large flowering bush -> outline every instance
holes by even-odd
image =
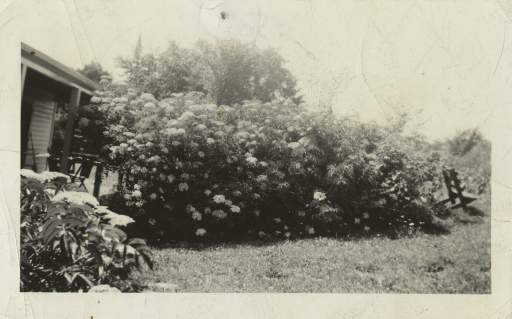
[[[54,172],[46,172],[39,174],[29,170],[22,170],[21,177],[21,290],[34,292],[39,291],[86,291],[98,285],[112,285],[123,291],[134,291],[142,288],[133,278],[134,271],[143,269],[144,263],[152,267],[151,252],[142,239],[128,239],[122,228],[134,221],[129,216],[116,214],[104,206],[100,206],[98,200],[88,193],[69,190],[69,176]]]
[[[267,103],[248,101],[236,106],[218,106],[206,103],[200,93],[178,94],[163,100],[157,100],[150,94],[136,94],[133,90],[122,96],[114,96],[108,89],[108,82],[104,81],[105,89],[92,99],[93,107],[106,114],[104,133],[110,141],[110,159],[124,176],[118,197],[120,204],[136,219],[138,231],[144,229],[146,237],[221,240],[237,238],[278,236],[285,238],[318,235],[338,235],[395,232],[399,229],[413,230],[432,226],[436,215],[429,209],[440,186],[437,157],[406,152],[405,141],[385,128],[357,123],[347,119],[338,119],[327,113],[309,111],[305,108],[286,101]]]

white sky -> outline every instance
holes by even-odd
[[[243,1],[157,0],[146,1],[124,0],[67,0],[55,1],[28,0],[24,1],[0,1],[0,9],[17,18],[16,29],[23,41],[72,67],[79,67],[93,60],[100,62],[106,69],[117,74],[115,58],[121,55],[130,55],[140,34],[145,52],[164,49],[168,40],[173,40],[184,46],[191,46],[200,38],[235,37],[254,42],[261,47],[271,46],[277,49],[288,62],[287,67],[298,77],[299,87],[309,103],[332,102],[335,112],[341,114],[358,114],[362,120],[380,120],[402,108],[418,114],[412,127],[433,139],[449,136],[459,129],[477,126],[488,136],[492,129],[491,118],[498,116],[496,108],[512,102],[503,92],[511,88],[512,54],[510,27],[512,7],[500,1],[374,1],[366,0],[342,1],[260,0]],[[227,11],[228,19],[221,22],[218,17],[220,9]],[[8,27],[10,21],[0,19],[0,25]]]

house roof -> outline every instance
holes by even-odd
[[[21,43],[21,63],[39,72],[48,77],[72,87],[78,88],[82,91],[90,95],[99,88],[98,84],[75,70],[61,63],[56,60],[24,43]]]

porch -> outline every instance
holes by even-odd
[[[88,189],[93,189],[94,194],[99,194],[99,187],[101,182],[102,166],[101,162],[97,160],[97,154],[86,154],[75,145],[78,132],[75,126],[78,109],[82,106],[87,105],[94,91],[99,88],[98,84],[83,75],[24,43],[21,43],[21,154],[20,159],[21,168],[28,168],[38,172],[47,170],[58,171],[76,178],[84,185],[90,184],[92,179],[90,175],[94,176],[93,187]]]

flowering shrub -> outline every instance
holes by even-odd
[[[119,228],[133,222],[132,218],[114,213],[98,203],[93,196],[83,192],[66,191],[67,176],[59,173],[49,172],[39,174],[26,170],[22,170],[21,187],[21,291],[85,291],[99,284],[110,284],[124,291],[138,290],[138,286],[130,279],[133,271],[142,267],[143,261],[152,266],[149,249],[142,239],[128,239],[125,233]]]
[[[400,138],[384,128],[336,118],[328,113],[310,111],[287,101],[264,103],[247,101],[240,105],[219,107],[206,103],[200,93],[178,94],[163,100],[157,100],[150,94],[137,94],[133,90],[122,96],[115,96],[109,89],[109,81],[103,81],[104,89],[92,98],[93,106],[105,114],[105,136],[111,141],[109,158],[125,177],[116,203],[136,219],[138,231],[143,229],[144,235],[165,238],[221,240],[252,237],[278,237],[287,238],[320,235],[346,235],[360,233],[394,232],[398,229],[425,229],[434,225],[435,215],[429,208],[441,186],[436,156],[417,156],[407,152]]]

